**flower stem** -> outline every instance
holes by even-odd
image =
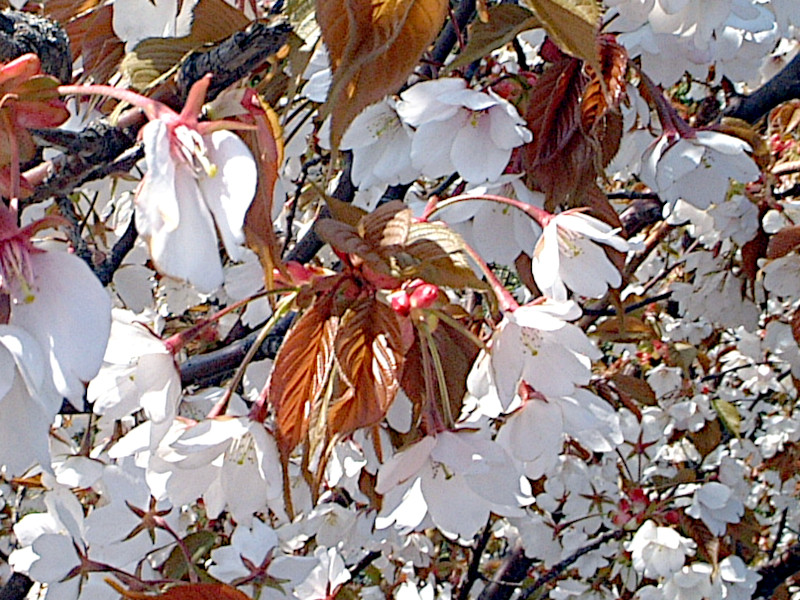
[[[490,194],[474,194],[470,193],[451,197],[445,200],[426,206],[426,211],[422,218],[429,220],[431,216],[452,205],[463,202],[480,200],[498,203],[510,206],[521,211],[539,224],[544,228],[553,216],[553,215],[542,209],[519,200],[503,196]]]

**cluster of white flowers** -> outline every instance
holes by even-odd
[[[229,389],[180,377],[187,342],[181,331],[214,308],[236,306],[278,280],[289,289],[313,281],[317,272],[299,265],[264,275],[271,256],[245,248],[244,226],[263,168],[234,128],[246,125],[200,119],[207,77],[194,88],[182,113],[142,99],[149,122],[142,129],[144,175],[137,190],[74,201],[112,241],[133,221],[140,240],[123,265],[129,272],[104,289],[84,262],[41,233],[52,223],[0,208],[0,555],[0,584],[16,571],[38,582],[46,598],[117,598],[104,579],[112,574],[132,589],[173,579],[197,583],[211,577],[254,598],[328,599],[349,585],[364,598],[449,599],[462,583],[440,563],[446,550],[456,573],[460,545],[480,548],[475,536],[489,534],[523,550],[538,574],[559,569],[549,598],[742,599],[752,597],[761,576],[736,546],[747,541],[755,555],[769,542],[777,552],[796,540],[798,475],[780,459],[800,452],[800,409],[795,407],[800,360],[796,319],[800,259],[795,252],[752,259],[741,249],[755,238],[795,227],[800,215],[797,202],[759,196],[747,185],[762,176],[746,141],[715,131],[669,131],[634,90],[628,93],[621,154],[607,169],[610,181],[637,179],[664,201],[667,224],[648,261],[624,272],[625,260],[645,245],[580,209],[545,213],[545,194],[527,189],[512,157],[533,138],[517,107],[485,86],[451,75],[415,83],[358,114],[342,137],[340,148],[352,152],[351,179],[363,197],[376,200],[387,186],[412,184],[407,201],[418,217],[448,221],[482,261],[510,267],[524,251],[531,259],[525,303],[499,293],[500,307],[474,308],[475,296],[436,288],[435,307],[416,310],[403,331],[423,348],[424,402],[400,391],[382,423],[345,435],[322,435],[323,423],[306,423],[313,449],[284,449],[268,401],[271,360],[251,364]],[[751,84],[779,38],[800,25],[800,10],[788,0],[606,0],[608,26],[653,79],[669,86],[687,72],[703,79],[713,64],[716,76]],[[196,2],[114,0],[113,30],[130,51],[144,38],[186,36]],[[283,106],[286,132],[296,132],[277,168],[275,223],[290,225],[279,189],[311,180],[322,189],[326,175],[313,169],[311,140],[325,143],[327,125],[316,127],[314,103],[289,117],[294,99]],[[432,351],[444,330],[471,347],[474,361],[451,369],[466,375],[464,397],[448,399],[462,411],[442,419],[432,381],[461,360]],[[199,349],[264,325],[272,313],[271,299],[258,298],[240,315],[230,312],[192,339]],[[297,99],[323,102],[331,81],[324,52],[311,56]],[[300,193],[293,204],[294,229],[309,231],[319,208]],[[450,175],[458,175],[462,197],[440,207],[428,198]],[[251,90],[236,90],[237,109],[249,119],[265,108],[248,104]],[[492,64],[484,76],[520,72],[522,67]],[[61,415],[65,399],[83,414]],[[761,530],[758,539],[743,540],[740,530]],[[481,326],[457,331],[461,317]],[[345,385],[334,377],[330,393]]]

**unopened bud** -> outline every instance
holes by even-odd
[[[396,313],[406,318],[410,314],[411,306],[411,302],[408,295],[405,291],[400,291],[394,293],[389,296],[391,307]]]
[[[430,308],[435,303],[438,298],[439,293],[439,289],[436,285],[428,283],[424,283],[414,289],[410,296],[410,303],[413,308]]]

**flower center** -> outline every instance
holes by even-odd
[[[34,249],[28,239],[21,235],[16,235],[0,241],[0,293],[8,293],[15,303],[32,303],[35,299],[34,275],[30,259],[31,253]]]
[[[184,125],[178,125],[173,131],[175,142],[173,149],[177,148],[179,159],[183,160],[194,172],[197,175],[204,172],[208,177],[214,177],[217,172],[217,166],[210,161],[205,141],[199,132]]]

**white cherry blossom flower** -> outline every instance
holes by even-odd
[[[151,255],[159,271],[190,282],[201,292],[210,293],[223,284],[223,273],[218,251],[217,230],[220,235],[229,257],[234,260],[241,259],[244,240],[242,228],[245,215],[254,196],[257,178],[255,162],[249,150],[239,137],[228,131],[216,131],[204,135],[183,124],[171,130],[167,123],[158,119],[149,122],[143,129],[146,165],[148,169],[136,198],[136,223],[138,231],[148,244]]]
[[[445,221],[455,231],[461,234],[465,241],[483,258],[488,262],[503,265],[513,265],[516,258],[523,252],[529,252],[541,235],[541,228],[535,221],[521,211],[496,202],[484,201],[458,202],[441,210],[436,217]],[[493,194],[513,198],[539,208],[544,208],[545,197],[543,193],[530,191],[520,179],[520,175],[503,175],[491,184],[470,185],[466,187],[465,194]]]
[[[420,175],[420,170],[412,166],[411,157],[413,133],[409,126],[402,122],[395,109],[396,103],[393,99],[388,98],[380,102],[370,105],[355,118],[342,138],[340,146],[341,150],[353,150],[353,160],[351,177],[354,184],[360,189],[367,189],[371,187],[402,184],[411,182]],[[320,131],[320,137],[324,140],[324,134]]]
[[[598,244],[605,244],[621,252],[627,252],[630,248],[628,242],[617,235],[611,226],[595,218],[580,212],[567,211],[553,216],[546,225],[533,253],[532,270],[537,285],[545,295],[559,301],[567,300],[567,287],[579,295],[596,298],[602,297],[610,287],[620,287],[622,280],[619,270],[609,259],[605,252]]]
[[[318,566],[314,568],[306,579],[295,588],[295,595],[304,600],[325,600],[335,597],[337,591],[340,586],[350,580],[351,576],[341,556],[335,548],[326,549],[319,546],[315,551],[314,556],[318,561]]]
[[[533,398],[526,400],[522,407],[511,415],[499,430],[496,440],[514,458],[524,463],[524,474],[531,479],[537,479],[554,468],[562,449],[565,434],[571,436],[592,452],[609,452],[623,441],[618,417],[612,407],[587,390],[578,388],[570,396]]]
[[[634,568],[645,576],[655,579],[662,577],[670,577],[681,569],[684,564],[686,557],[694,555],[696,548],[696,544],[693,540],[683,537],[674,528],[657,526],[653,520],[647,520],[639,528],[631,541],[626,544],[626,550],[631,551]]]
[[[509,410],[517,394],[520,383],[524,382],[546,397],[568,396],[574,392],[576,386],[588,384],[591,374],[591,361],[599,358],[601,354],[579,327],[566,322],[580,317],[580,308],[572,302],[552,303],[526,305],[506,314],[492,336],[488,350],[482,351],[474,363],[467,380],[467,391],[477,400],[479,413],[494,417]]]
[[[0,470],[5,465],[6,475],[19,475],[36,461],[49,470],[50,461],[47,449],[49,428],[65,397],[75,404],[83,398],[85,383],[97,373],[108,339],[110,324],[110,298],[94,275],[82,260],[65,252],[39,250],[30,237],[35,230],[51,225],[46,219],[18,229],[13,212],[0,204]]]
[[[218,233],[229,257],[236,262],[243,258],[244,233],[242,229],[245,216],[255,194],[257,182],[257,168],[254,158],[242,140],[227,129],[250,129],[248,125],[231,121],[198,121],[211,79],[210,74],[195,82],[180,114],[160,103],[127,90],[101,85],[61,86],[62,93],[92,94],[116,98],[142,108],[151,120],[141,131],[144,147],[147,170],[135,197],[135,222],[139,234],[146,243],[157,269],[165,275],[188,281],[201,293],[211,293],[223,284],[223,271],[218,249]]]
[[[505,452],[498,444],[467,431],[457,432],[444,431],[434,436],[428,436],[388,460],[379,470],[376,491],[384,495],[382,511],[376,520],[376,528],[381,529],[394,525],[403,531],[412,531],[423,525],[428,515],[434,524],[448,537],[471,539],[483,525],[491,512],[506,516],[523,516],[523,507],[533,502],[527,480],[520,476]]]
[[[260,520],[255,519],[250,527],[238,524],[231,537],[231,544],[213,550],[210,555],[213,563],[208,570],[209,574],[221,581],[232,583],[241,578],[250,582],[241,588],[249,597],[257,597],[269,600],[288,597],[294,587],[308,578],[311,572],[318,564],[316,558],[284,555],[278,551],[278,537],[273,529]]]
[[[485,92],[469,89],[465,80],[456,78],[442,78],[416,84],[402,93],[396,110],[404,121],[416,129],[412,144],[411,156],[412,164],[428,177],[435,178],[458,171],[465,180],[476,183],[498,179],[509,161],[513,149],[531,141],[532,136],[514,106],[491,91]]]
[[[174,435],[166,436],[154,452],[148,467],[148,481],[155,496],[167,496],[176,504],[189,503],[201,495],[204,499],[209,516],[216,517],[226,508],[237,522],[249,526],[256,513],[270,507],[279,514],[283,512],[282,495],[282,478],[277,444],[262,424],[245,417],[220,417],[206,420],[188,427],[177,427]],[[244,495],[241,489],[248,489]]]
[[[681,198],[701,209],[707,209],[712,203],[721,204],[725,199],[731,180],[747,183],[758,178],[760,171],[748,153],[751,149],[747,143],[738,138],[714,131],[698,131],[693,138],[681,137],[676,141],[662,135],[646,152],[642,159],[641,180],[666,201],[673,202]]]
[[[173,355],[163,342],[143,324],[135,321],[134,314],[115,308],[109,341],[104,360],[104,364],[97,376],[90,382],[87,392],[87,399],[93,403],[93,413],[113,421],[142,409],[155,429],[153,435],[160,439],[158,431],[167,429],[176,414],[181,392],[180,376]]]
[[[719,562],[718,572],[724,592],[724,598],[727,600],[749,600],[755,591],[758,582],[763,577],[754,570],[748,567],[741,558],[735,555],[731,555]]]
[[[699,487],[694,493],[691,505],[686,509],[686,513],[693,518],[702,520],[714,535],[720,536],[725,533],[728,523],[738,523],[744,512],[744,506],[742,502],[733,496],[733,491],[727,486],[718,482],[709,482]]]

